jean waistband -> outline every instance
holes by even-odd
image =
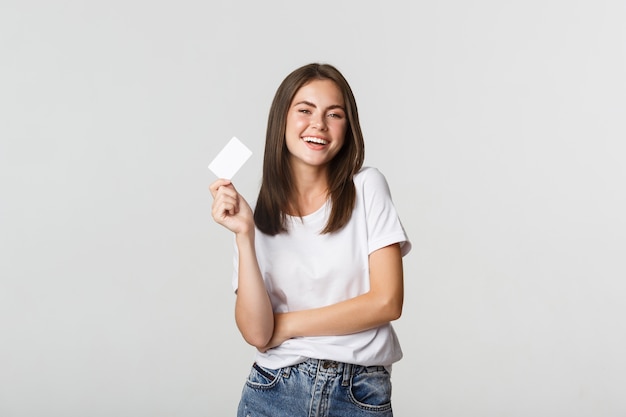
[[[380,371],[386,369],[382,366],[365,366],[346,363],[337,361],[321,359],[314,359],[310,358],[302,362],[292,366],[292,368],[297,368],[313,376],[317,374],[325,374],[329,376],[336,375],[342,375],[342,385],[347,385],[354,374],[366,371]]]

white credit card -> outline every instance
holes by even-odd
[[[252,153],[250,149],[245,146],[240,140],[235,137],[233,137],[211,162],[208,167],[218,178],[231,179],[250,157]]]

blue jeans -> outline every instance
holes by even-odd
[[[331,417],[392,417],[390,375],[383,366],[366,367],[327,360],[310,359],[302,363],[292,366],[275,370],[262,367],[254,363],[243,390],[237,417]]]

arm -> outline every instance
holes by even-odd
[[[345,335],[371,329],[397,319],[401,316],[403,301],[403,275],[402,258],[399,244],[394,244],[375,251],[369,255],[370,283],[370,290],[366,293],[348,300],[324,307],[280,314],[275,315],[274,333],[271,340],[260,350],[265,350],[274,347],[291,338],[305,336]]]
[[[236,242],[239,254],[238,279],[238,287],[235,308],[235,320],[242,335],[248,343],[258,348],[266,345],[270,339],[274,330],[274,318],[272,306],[261,275],[256,256],[255,245],[255,231],[252,210],[246,201],[236,190],[230,181],[224,180],[218,180],[209,187],[214,198],[212,209],[212,215],[215,221],[235,233]]]

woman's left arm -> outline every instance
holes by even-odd
[[[285,313],[275,314],[274,333],[269,343],[262,351],[274,347],[291,338],[306,336],[322,336],[350,334],[378,327],[399,318],[402,312],[404,291],[403,284],[403,268],[400,244],[396,243],[377,250],[369,255],[370,290],[362,295],[331,305],[319,308]]]

